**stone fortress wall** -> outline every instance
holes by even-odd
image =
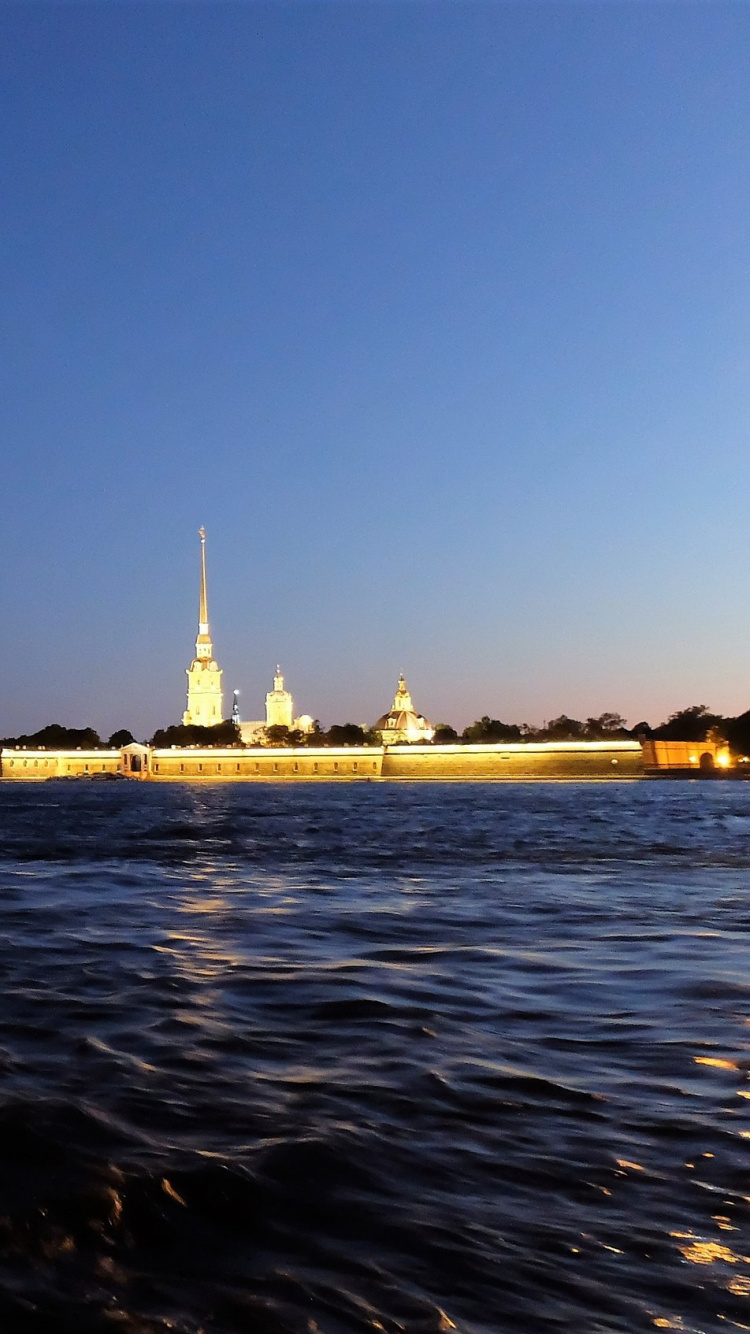
[[[638,741],[565,742],[482,745],[406,745],[386,749],[382,776],[389,778],[405,779],[518,781],[540,779],[620,779],[641,777],[643,773],[642,749]]]
[[[644,772],[642,747],[635,741],[531,743],[462,746],[406,745],[387,747],[302,748],[263,747],[242,749],[184,748],[157,749],[134,745],[116,751],[61,751],[3,750],[0,754],[0,775],[4,780],[39,781],[50,778],[98,778],[117,775],[138,780],[160,781],[393,780],[472,781],[616,779],[639,778]]]
[[[121,768],[121,752],[114,750],[80,750],[62,751],[19,749],[2,749],[0,753],[0,778],[31,781],[62,777],[90,777],[96,774],[116,774]]]

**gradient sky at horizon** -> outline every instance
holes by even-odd
[[[728,715],[750,708],[747,505],[750,476],[750,7],[745,3],[492,2],[258,3],[6,3],[0,12],[1,148],[3,166],[0,421],[4,566],[0,606],[6,649],[0,737],[56,721],[145,734],[180,717],[197,618],[198,526],[207,527],[212,632],[227,691],[240,687],[243,717],[258,718],[278,660],[299,708],[326,722],[371,721],[388,706],[401,670],[426,715],[461,727],[483,713],[517,722],[620,710],[633,724],[699,702]]]

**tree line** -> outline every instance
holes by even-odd
[[[51,724],[33,733],[0,739],[0,747],[59,750],[119,749],[134,742],[133,733],[126,729],[118,729],[105,741],[93,727],[69,728],[59,724]],[[379,738],[373,730],[350,723],[334,725],[324,731],[317,720],[308,734],[278,724],[265,729],[264,743],[271,746],[346,746],[379,745]],[[243,747],[240,729],[231,719],[211,727],[178,724],[158,729],[146,743],[158,748],[199,746],[216,748]]]
[[[0,739],[0,747],[57,750],[87,749],[118,749],[134,742],[134,735],[127,729],[119,729],[104,741],[93,727],[71,728],[56,723],[48,725],[34,733]]]
[[[539,727],[526,724],[509,724],[485,716],[473,723],[460,734],[447,725],[441,724],[436,728],[435,743],[455,742],[467,744],[527,741],[590,741],[620,739],[653,739],[699,743],[708,739],[727,744],[737,754],[750,754],[750,710],[735,717],[724,716],[713,712],[705,705],[693,705],[673,713],[661,724],[652,727],[645,719],[628,728],[625,720],[619,713],[609,712],[582,721],[563,714]]]
[[[726,717],[711,711],[704,705],[694,705],[671,714],[665,722],[653,728],[644,720],[629,729],[621,714],[613,712],[578,720],[563,714],[539,727],[524,723],[512,724],[485,715],[459,732],[447,723],[437,724],[433,744],[489,744],[542,741],[584,741],[649,738],[699,743],[708,739],[727,743],[735,754],[750,755],[750,710],[736,717]],[[127,729],[117,729],[105,742],[92,727],[76,729],[53,723],[34,733],[1,739],[0,746],[36,749],[118,749],[133,742],[135,736]],[[266,728],[264,741],[268,746],[325,747],[380,745],[380,738],[374,730],[351,723],[335,724],[324,730],[316,719],[311,732],[304,733],[279,725]],[[242,747],[240,728],[228,720],[213,727],[180,724],[157,730],[148,743],[158,748],[199,746],[204,747]]]
[[[332,747],[374,745],[381,744],[378,735],[371,729],[351,723],[333,725],[325,731],[316,719],[310,732],[305,732],[282,725],[272,725],[264,729],[262,744],[274,747]],[[243,745],[239,727],[230,720],[213,727],[204,727],[193,725],[177,725],[158,730],[151,739],[151,744],[158,748],[181,747],[197,745],[202,746],[230,747]]]

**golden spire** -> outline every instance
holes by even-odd
[[[208,634],[208,628],[207,592],[206,571],[205,541],[206,537],[205,529],[202,526],[199,530],[199,534],[201,542],[201,571],[199,616],[200,634]]]
[[[201,543],[201,569],[199,615],[199,626],[196,644],[196,657],[207,662],[213,659],[213,650],[208,621],[207,596],[206,565],[205,543],[206,537],[205,529],[202,527],[198,530]]]

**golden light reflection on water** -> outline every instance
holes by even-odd
[[[711,1265],[718,1261],[734,1265],[739,1264],[750,1264],[750,1257],[733,1252],[730,1247],[716,1242],[700,1240],[688,1233],[672,1232],[671,1236],[688,1240],[690,1244],[677,1247],[690,1263],[706,1266]]]
[[[740,1069],[740,1066],[735,1062],[731,1060],[720,1058],[698,1056],[693,1058],[695,1063],[722,1069],[735,1071]]]
[[[184,1199],[174,1188],[168,1179],[166,1177],[162,1179],[161,1184],[162,1189],[169,1197],[182,1206],[187,1207]]]
[[[750,1296],[750,1277],[743,1275],[733,1275],[730,1279],[727,1286],[729,1291],[734,1295],[747,1297]]]

